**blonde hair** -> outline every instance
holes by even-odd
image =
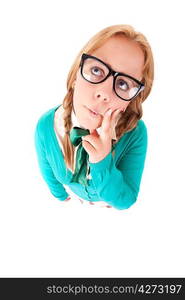
[[[123,134],[135,128],[139,119],[143,116],[142,104],[148,96],[151,90],[153,82],[154,74],[154,65],[152,51],[148,41],[145,36],[141,33],[136,31],[132,26],[128,25],[114,25],[105,28],[93,36],[86,44],[81,50],[77,56],[69,72],[67,80],[67,93],[63,101],[63,106],[64,110],[63,115],[65,133],[62,142],[64,153],[64,157],[66,164],[66,168],[70,168],[74,171],[74,154],[75,148],[70,141],[69,134],[72,127],[71,114],[73,106],[73,99],[74,83],[76,78],[76,74],[80,66],[81,56],[83,52],[89,54],[100,47],[111,37],[119,35],[122,35],[138,43],[144,54],[144,58],[143,77],[141,81],[145,84],[145,89],[135,98],[128,105],[126,110],[122,116],[118,121],[115,129],[116,131],[116,135],[118,140]]]

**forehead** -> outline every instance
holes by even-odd
[[[116,36],[109,38],[104,44],[97,49],[90,53],[93,55],[99,58],[109,65],[114,70],[118,72],[122,72],[132,76],[138,79],[142,79],[142,71],[144,63],[144,55],[142,50],[138,44],[138,43],[134,42],[123,36]]]

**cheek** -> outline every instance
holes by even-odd
[[[84,103],[84,101],[88,101],[91,96],[92,98],[92,89],[89,85],[88,82],[86,84],[85,80],[81,79],[79,79],[76,81],[73,97],[73,101],[76,103]]]
[[[114,103],[113,109],[117,110],[116,109],[126,110],[126,109],[129,104],[129,102],[123,101],[119,99],[116,98],[114,102]]]

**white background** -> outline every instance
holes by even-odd
[[[0,1],[0,81],[1,115],[0,120],[1,136],[0,159],[1,186],[0,209],[0,277],[143,277],[185,277],[184,217],[185,205],[184,187],[184,137],[184,107],[185,98],[184,87],[185,23],[183,1],[126,1],[122,0],[108,1],[58,1],[54,0],[10,1]],[[89,207],[78,204],[74,205],[62,203],[52,196],[39,172],[34,145],[34,131],[36,123],[41,114],[61,103],[66,92],[66,77],[73,61],[84,44],[98,31],[113,24],[129,24],[145,34],[152,46],[155,63],[155,80],[152,92],[143,105],[143,118],[148,129],[148,151],[138,201],[128,210]]]

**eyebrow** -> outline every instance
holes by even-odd
[[[107,63],[103,60],[98,57],[94,56],[95,57],[99,59],[110,68],[115,71],[118,73],[123,73],[124,74],[132,77],[139,81],[141,81],[134,76],[124,72],[120,71],[117,71],[113,69],[115,68],[111,68],[113,67],[108,63]]]
[[[97,58],[102,61],[102,62],[108,66],[110,67],[108,68],[115,69],[113,68],[112,67],[109,63],[107,63],[103,60],[101,58],[94,56]],[[123,73],[125,72],[115,71],[118,73]]]

